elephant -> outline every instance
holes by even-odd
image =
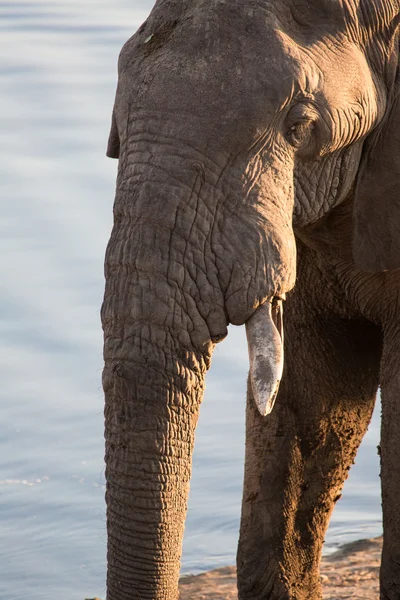
[[[119,159],[112,231],[105,257],[105,292],[101,315],[104,332],[105,451],[108,546],[107,600],[176,600],[196,424],[214,346],[226,337],[229,324],[246,327],[250,362],[246,410],[245,472],[237,562],[239,600],[321,600],[319,563],[329,519],[371,417],[379,385],[382,399],[381,468],[384,537],[380,575],[380,600],[400,600],[400,319],[400,129],[399,0],[157,0],[149,18],[123,46],[118,63],[118,81],[107,154]]]

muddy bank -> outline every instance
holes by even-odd
[[[339,600],[343,599],[362,600],[378,600],[379,594],[379,569],[382,538],[363,540],[344,545],[340,550],[323,559],[321,573],[324,591],[323,596],[324,600]],[[187,576],[182,578],[180,584],[181,600],[237,600],[235,571],[235,567],[225,567],[196,576]]]

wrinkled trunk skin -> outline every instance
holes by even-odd
[[[121,130],[121,149],[114,214],[114,225],[106,255],[106,287],[102,313],[105,365],[103,383],[106,396],[105,414],[108,550],[107,600],[176,600],[182,542],[195,430],[203,391],[205,373],[209,365],[214,344],[226,336],[228,323],[243,324],[266,299],[291,287],[294,279],[294,243],[286,204],[270,203],[255,192],[243,199],[241,188],[231,189],[227,165],[228,157],[216,152],[212,161],[184,137],[192,128],[163,123],[146,116],[139,118],[140,110]]]
[[[177,585],[190,476],[195,427],[203,391],[203,366],[196,365],[195,370],[188,368],[187,361],[196,360],[188,355],[182,360],[175,359],[158,345],[169,338],[169,333],[158,331],[158,341],[148,339],[149,330],[143,329],[123,344],[112,342],[107,352],[104,385],[106,392],[105,420],[106,454],[108,553],[108,600],[145,600],[150,599],[175,600],[178,596]]]
[[[106,398],[105,411],[108,553],[107,600],[176,600],[195,431],[204,388],[204,375],[209,366],[214,343],[227,335],[227,323],[223,294],[219,285],[215,258],[210,249],[210,232],[214,223],[214,214],[207,206],[199,210],[199,197],[203,183],[202,169],[193,158],[182,159],[184,149],[163,151],[159,146],[141,141],[145,135],[139,122],[122,141],[114,214],[114,225],[105,260],[106,287],[102,313],[105,364],[103,382]]]
[[[203,381],[210,355],[210,345],[202,354],[176,340],[183,317],[176,317],[175,328],[171,327],[168,303],[173,296],[170,284],[159,276],[156,280],[137,270],[130,260],[129,242],[125,240],[123,251],[118,242],[120,228],[115,226],[107,254],[107,282],[102,314],[105,337],[103,384],[106,398],[105,415],[108,551],[107,600],[176,600],[181,550],[190,476],[195,427],[203,391]]]
[[[210,330],[188,294],[196,295],[196,284],[185,268],[186,255],[192,256],[196,248],[176,230],[177,206],[187,200],[169,185],[161,186],[134,176],[126,179],[122,176],[118,182],[114,213],[115,221],[106,255],[106,287],[102,313],[105,343],[103,385],[106,397],[105,414],[108,552],[107,600],[176,600],[182,542],[188,495],[195,427],[203,392],[204,375],[209,364],[213,345],[210,338]]]

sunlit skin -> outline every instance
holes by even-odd
[[[398,68],[398,2],[362,0],[258,1],[158,0],[148,20],[123,47],[107,155],[119,159],[113,230],[106,254],[106,287],[102,313],[105,340],[104,367],[108,550],[108,600],[176,600],[195,428],[214,345],[226,336],[228,323],[247,326],[250,366],[246,424],[246,460],[238,560],[239,600],[321,600],[319,561],[330,516],[371,416],[378,384],[382,391],[382,473],[384,540],[381,575],[381,600],[400,599],[400,514],[396,506],[400,491],[400,435],[399,374],[400,220],[398,194],[400,175],[400,118]]]

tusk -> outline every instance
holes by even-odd
[[[259,307],[246,323],[246,328],[250,365],[250,378],[254,399],[258,409],[262,416],[266,416],[272,411],[278,391],[283,369],[283,344],[282,299],[274,298],[272,302],[267,302]]]

